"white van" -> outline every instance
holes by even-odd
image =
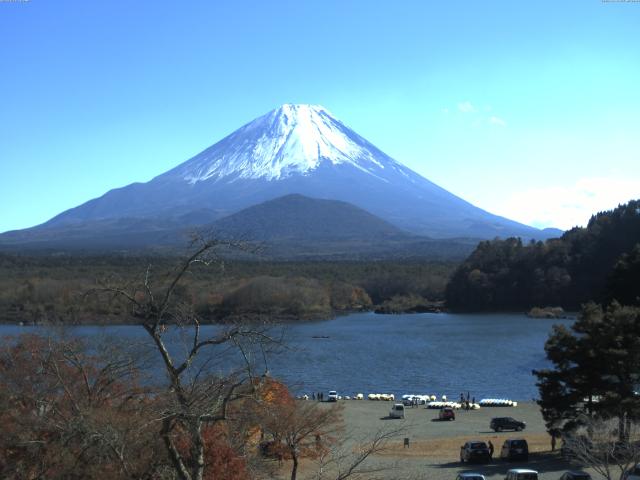
[[[337,402],[338,398],[338,396],[337,391],[329,391],[328,394],[327,401],[330,402]]]
[[[392,407],[390,411],[389,416],[391,418],[399,418],[404,419],[405,417],[405,408],[403,404],[401,403],[395,403]]]
[[[510,469],[507,473],[505,480],[538,480],[538,472],[533,470],[525,469]]]

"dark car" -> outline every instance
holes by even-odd
[[[560,478],[560,480],[592,480],[590,475],[588,473],[581,471],[566,471]]]
[[[528,445],[526,440],[522,439],[506,439],[501,449],[500,456],[501,459],[510,461],[513,460],[528,460]]]
[[[467,462],[481,462],[488,463],[491,458],[489,450],[486,443],[482,441],[469,441],[464,444],[460,449],[460,460],[462,463]]]
[[[496,417],[491,420],[490,424],[490,428],[496,432],[504,430],[511,430],[520,431],[525,429],[526,425],[524,422],[518,421],[510,417]]]
[[[636,465],[629,469],[624,475],[624,480],[636,480],[640,479],[640,464],[636,464]]]
[[[439,420],[455,420],[455,413],[453,409],[449,407],[444,407],[446,408],[442,408],[439,412],[439,417],[438,415]]]

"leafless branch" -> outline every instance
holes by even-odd
[[[602,419],[586,418],[583,426],[577,431],[565,436],[563,448],[563,454],[579,464],[592,468],[607,480],[620,480],[624,479],[628,471],[640,462],[640,425],[625,418]],[[620,440],[620,428],[624,428],[626,432],[624,440]]]

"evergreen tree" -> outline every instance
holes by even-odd
[[[545,346],[545,351],[554,368],[533,372],[537,376],[540,395],[539,405],[549,431],[560,429],[566,432],[574,430],[590,418],[616,418],[620,420],[619,437],[624,440],[627,422],[640,419],[640,397],[636,392],[640,379],[640,308],[624,307],[614,302],[605,310],[592,303],[583,307],[578,321],[569,329],[563,326],[555,326]]]
[[[457,310],[489,311],[504,310],[527,310],[533,307],[561,306],[569,310],[577,310],[584,303],[590,300],[601,302],[616,299],[628,305],[640,305],[640,292],[637,280],[640,274],[640,200],[634,200],[613,210],[594,215],[585,228],[575,228],[566,232],[561,238],[523,245],[521,241],[513,238],[481,242],[476,249],[456,270],[446,288],[447,307]]]

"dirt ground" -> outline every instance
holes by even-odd
[[[386,449],[371,459],[371,465],[389,468],[375,478],[454,480],[459,472],[470,471],[481,473],[488,479],[503,479],[510,468],[528,468],[539,471],[540,480],[556,480],[567,470],[581,469],[579,465],[571,465],[561,459],[558,452],[551,452],[550,438],[546,431],[538,406],[533,403],[519,403],[517,407],[495,407],[466,411],[462,410],[456,411],[456,421],[437,421],[438,411],[419,407],[406,407],[404,420],[387,418],[392,402],[362,400],[364,401],[341,401],[346,435],[354,439],[371,438],[378,430],[402,428],[397,437],[388,443]],[[459,460],[460,447],[467,440],[491,441],[495,447],[494,460],[488,464],[473,465],[461,464]],[[530,454],[528,462],[506,462],[499,459],[501,447],[505,439],[524,438],[529,443]],[[496,433],[488,428],[491,417],[510,416],[527,423],[523,432],[504,432]],[[306,461],[301,473],[302,478],[312,478],[313,466]],[[282,471],[284,478],[289,471],[285,463]],[[331,404],[322,403],[320,408],[332,408]],[[404,446],[404,438],[409,438],[409,447]],[[597,475],[592,471],[587,470],[597,480]]]

